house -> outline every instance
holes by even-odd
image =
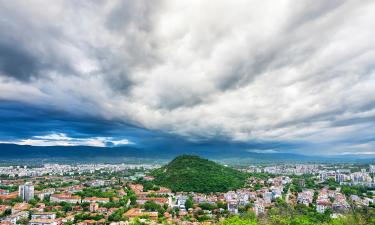
[[[265,212],[264,201],[260,199],[258,199],[254,204],[254,205],[253,209],[256,215],[258,216],[259,214],[263,214]]]
[[[153,181],[155,178],[156,177],[150,176],[144,176],[143,179],[147,181]]]
[[[0,205],[0,214],[4,213],[7,209],[9,209],[11,208],[7,205]]]
[[[238,204],[236,200],[230,200],[232,201],[228,201],[227,204],[227,208],[230,213],[234,214],[238,214]]]
[[[312,203],[313,199],[313,191],[307,190],[304,191],[300,193],[298,193],[297,201],[299,204],[303,204],[307,206]]]
[[[331,208],[331,202],[328,200],[329,201],[325,200],[317,200],[316,209],[318,213],[324,213],[326,209]]]
[[[56,219],[56,213],[52,212],[36,212],[31,215],[31,219],[52,219],[52,220]]]
[[[87,197],[89,198],[85,198],[81,201],[83,202],[94,203],[92,202],[96,203],[94,202],[103,203],[107,203],[111,200],[109,198],[105,198],[91,197]]]
[[[272,190],[272,199],[274,199],[281,198],[282,196],[282,191],[283,191],[282,187],[278,188],[274,187],[270,190]]]
[[[39,197],[38,198],[42,200],[46,197],[52,195],[55,191],[55,189],[53,188],[47,188],[49,189],[45,189],[40,191],[35,191],[35,195]]]
[[[148,212],[144,211],[144,209],[137,208],[134,208],[130,209],[122,215],[129,218],[130,219],[136,218],[137,217],[146,216],[150,218],[151,219],[156,220],[158,217],[158,212]]]
[[[271,203],[272,199],[272,192],[267,192],[269,191],[263,193],[263,198],[266,204],[267,202],[267,204]]]
[[[97,211],[99,207],[98,203],[94,202],[91,202],[89,207],[89,211],[92,212],[93,212]]]
[[[14,192],[9,192],[5,190],[2,190],[0,194],[0,200],[7,200],[14,199],[18,197],[18,191]]]
[[[124,196],[128,194],[122,189],[118,190],[117,192],[119,196]]]
[[[131,190],[135,192],[135,194],[137,194],[141,192],[143,192],[143,185],[139,184],[130,184],[129,186]]]
[[[21,219],[22,218],[28,218],[29,214],[27,211],[22,211],[15,213],[8,216],[9,217],[2,218],[2,221],[9,222],[11,223],[9,224],[17,224],[17,221]]]
[[[9,194],[9,191],[8,190],[0,189],[0,195],[5,195]]]
[[[136,200],[137,204],[141,204],[141,205],[145,203],[147,201],[151,201],[155,202],[155,203],[160,205],[169,204],[169,200],[168,198],[164,198],[150,197],[143,197],[145,198],[140,198]]]
[[[341,194],[342,193],[337,193],[334,200],[333,205],[332,203],[332,208],[337,211],[344,211],[349,209],[350,207],[347,201],[346,202],[346,198],[345,195]]]
[[[12,208],[12,214],[16,213],[16,212],[29,210],[31,207],[31,205],[27,203],[16,203]]]
[[[79,196],[75,196],[70,194],[52,194],[50,198],[50,201],[53,202],[66,202],[74,204],[79,203],[81,202],[81,198]]]
[[[188,196],[184,195],[179,195],[177,196],[176,207],[180,209],[185,209],[185,204],[188,198]]]
[[[57,223],[55,219],[49,219],[35,218],[37,219],[32,219],[29,221],[29,225],[57,225]]]

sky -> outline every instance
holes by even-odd
[[[305,0],[297,1],[285,0],[271,1],[257,0],[211,1],[189,0],[86,1],[58,0],[12,1],[0,0],[0,143],[8,143],[43,146],[58,145],[118,146],[131,145],[151,148],[156,145],[165,147],[183,142],[195,146],[222,143],[241,143],[242,150],[259,153],[287,152],[311,155],[375,155],[375,0]]]

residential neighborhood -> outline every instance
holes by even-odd
[[[42,173],[40,168],[16,167],[1,167],[0,202],[1,224],[57,225],[68,224],[130,224],[140,221],[147,223],[194,224],[215,224],[232,215],[239,215],[245,212],[250,212],[260,219],[271,213],[272,209],[282,204],[312,208],[319,214],[329,213],[332,217],[343,215],[353,208],[374,207],[374,165],[367,168],[352,166],[348,169],[337,168],[333,170],[332,165],[293,165],[289,167],[283,166],[251,166],[237,169],[252,174],[242,188],[220,193],[173,192],[171,189],[153,184],[155,178],[148,172],[159,166],[151,165],[141,165],[137,166],[123,165],[75,165],[43,165],[46,170]],[[358,191],[359,184],[365,191]]]

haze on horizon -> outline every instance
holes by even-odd
[[[60,0],[12,1],[0,0],[0,143],[10,143],[42,146],[59,145],[117,146],[132,145],[156,149],[183,143],[216,147],[219,143],[240,143],[244,151],[263,153],[285,152],[312,155],[375,155],[375,1],[336,0],[268,1],[253,0],[223,1],[175,1],[171,0],[157,1],[80,1]]]

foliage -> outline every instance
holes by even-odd
[[[253,219],[254,220],[247,219],[243,219],[238,216],[232,216],[219,223],[221,225],[258,225],[258,223]]]
[[[368,187],[360,185],[356,185],[358,186],[342,186],[341,188],[341,192],[348,196],[353,195],[365,196],[363,195],[366,194],[372,189]]]
[[[115,211],[115,212],[111,214],[108,218],[109,221],[124,221],[128,220],[127,218],[122,215],[128,210],[126,208],[122,208]]]
[[[156,170],[152,173],[155,177],[155,183],[159,185],[168,187],[176,192],[180,191],[205,193],[218,192],[224,192],[240,188],[244,185],[247,175],[230,167],[226,167],[217,163],[195,156],[187,155],[183,155],[174,159],[167,165]]]
[[[0,185],[0,189],[9,191],[10,192],[14,192],[18,190],[18,186],[14,186]]]
[[[151,190],[155,191],[160,190],[160,187],[156,185],[155,185],[153,181],[149,181],[145,180],[142,178],[141,178],[137,180],[137,184],[138,183],[143,185],[143,191],[147,192],[147,191]]]
[[[185,205],[185,207],[186,209],[193,208],[193,201],[191,197],[190,197],[186,200]]]
[[[88,220],[95,220],[97,221],[105,217],[102,216],[104,215],[98,215],[100,214],[94,215],[83,213],[81,214],[76,214],[74,217],[74,219],[77,223],[77,221]]]
[[[161,209],[161,206],[156,203],[153,201],[146,201],[144,204],[144,206],[145,210],[150,211],[157,211]]]

